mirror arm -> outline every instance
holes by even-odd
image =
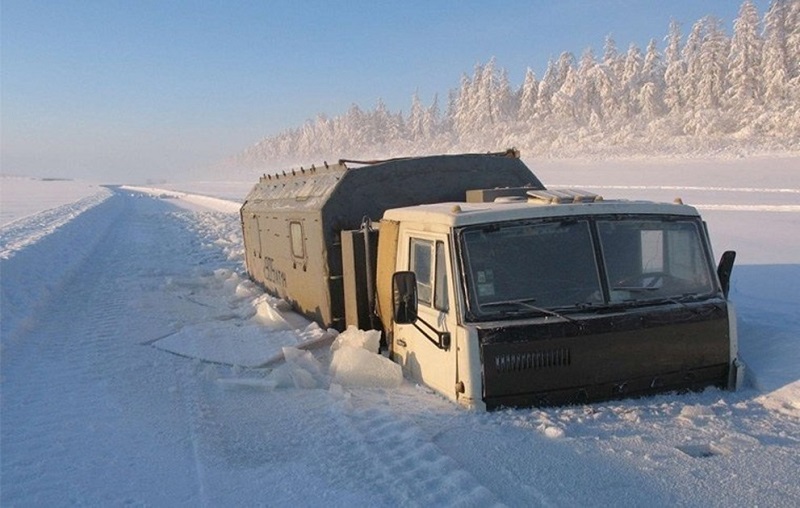
[[[418,325],[416,321],[412,325],[425,336],[429,340],[440,349],[449,350],[451,341],[451,336],[450,332],[441,332],[425,321],[422,318],[418,317],[417,321],[421,322],[431,331],[436,334],[436,338],[432,337],[429,333]]]

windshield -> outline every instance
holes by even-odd
[[[603,295],[599,278],[589,223],[585,220],[569,220],[556,222],[539,222],[499,224],[463,231],[462,238],[472,313],[478,316],[526,312],[541,312],[545,309],[570,307],[603,302]]]
[[[598,221],[598,229],[608,281],[611,302],[672,298],[713,293],[715,289],[707,255],[704,249],[697,222],[693,221],[623,220],[619,221]]]
[[[643,219],[627,216],[616,218],[570,218],[556,221],[530,220],[469,227],[461,231],[460,238],[463,266],[468,297],[468,319],[493,319],[522,314],[553,315],[564,317],[562,313],[613,304],[647,304],[659,300],[678,301],[715,292],[714,278],[698,220]]]

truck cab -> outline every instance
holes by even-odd
[[[579,403],[709,386],[734,387],[737,378],[735,317],[726,295],[732,252],[716,270],[705,225],[695,209],[687,205],[605,200],[580,190],[552,191],[521,189],[518,195],[482,194],[492,202],[440,203],[387,210],[380,225],[377,289],[378,308],[391,357],[403,367],[405,374],[464,406],[489,409],[504,407]],[[391,278],[379,276],[390,265],[395,273]]]

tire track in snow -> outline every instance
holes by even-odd
[[[383,408],[372,406],[362,409],[356,409],[344,404],[339,407],[340,411],[335,417],[342,421],[340,428],[355,432],[351,438],[357,441],[372,458],[374,473],[381,478],[375,483],[386,485],[389,492],[401,506],[503,506],[495,494],[435,445],[411,419]]]

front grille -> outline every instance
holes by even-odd
[[[555,367],[565,367],[570,365],[571,361],[570,348],[559,348],[551,350],[500,354],[495,357],[495,368],[497,373],[507,373]]]

